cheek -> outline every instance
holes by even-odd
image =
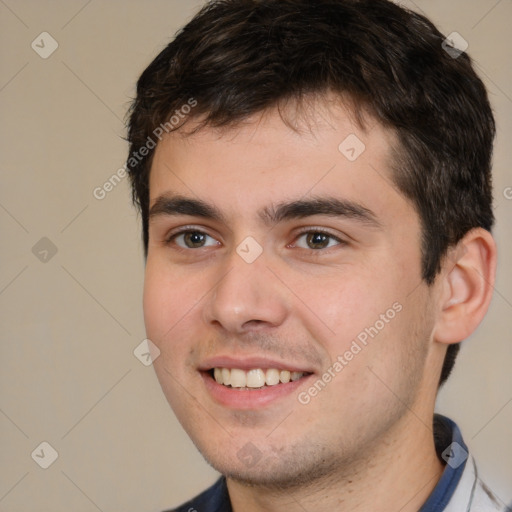
[[[155,343],[160,344],[165,331],[165,325],[168,325],[171,320],[172,310],[172,297],[168,290],[164,279],[159,279],[151,266],[147,266],[145,274],[143,297],[143,302],[144,320],[148,337]]]
[[[385,286],[377,281],[374,276],[368,276],[353,269],[327,276],[315,283],[304,284],[298,295],[314,314],[307,315],[311,319],[308,326],[309,332],[325,332],[330,344],[335,345],[334,349],[341,350],[362,332],[374,325],[381,315],[391,308],[396,299],[397,293],[393,293],[389,286]]]
[[[176,331],[180,324],[193,314],[195,305],[200,295],[194,288],[192,283],[188,286],[183,285],[184,277],[153,260],[148,259],[145,275],[143,299],[144,320],[148,337],[158,345],[163,345],[166,341],[175,336]]]
[[[425,330],[418,318],[418,313],[425,310],[417,301],[417,297],[410,295],[412,276],[400,275],[399,268],[388,265],[381,259],[380,264],[370,265],[365,268],[350,268],[334,273],[319,280],[313,286],[301,285],[300,296],[313,312],[303,316],[303,323],[316,341],[323,345],[331,362],[336,361],[339,355],[343,357],[343,377],[338,381],[357,379],[361,386],[360,379],[368,378],[367,366],[385,367],[385,373],[393,376],[393,371],[398,371],[410,357],[409,351],[415,343],[424,344]]]
[[[186,287],[180,286],[180,281],[177,275],[166,270],[165,265],[156,265],[154,261],[148,260],[145,275],[143,298],[144,319],[147,337],[157,346],[160,351],[159,357],[154,361],[153,366],[162,388],[170,404],[174,408],[180,405],[180,396],[181,384],[186,381],[186,375],[189,369],[182,363],[187,360],[190,349],[186,344],[187,324],[194,311],[194,306],[197,299],[195,294]]]

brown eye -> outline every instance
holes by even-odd
[[[295,245],[298,247],[305,249],[319,250],[329,248],[333,246],[338,245],[342,243],[342,241],[330,234],[320,231],[309,231],[311,232],[306,232],[299,236]]]
[[[175,243],[179,246],[183,248],[190,249],[197,249],[209,246],[218,245],[218,243],[215,239],[208,235],[200,231],[184,231],[186,232],[179,233],[172,238]]]
[[[204,245],[206,237],[203,233],[197,232],[190,232],[185,234],[184,235],[184,241],[186,246],[190,248],[194,248],[201,247]]]
[[[321,249],[325,248],[329,245],[330,237],[324,233],[308,233],[306,236],[306,242],[309,248],[314,249]]]

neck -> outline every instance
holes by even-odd
[[[327,477],[300,488],[282,490],[268,489],[257,486],[251,487],[228,478],[227,483],[233,512],[276,512],[285,509],[289,512],[303,512],[309,510],[333,509],[340,512],[361,512],[375,509],[377,503],[379,512],[417,512],[428,497],[439,480],[444,468],[436,454],[432,430],[432,420],[423,422],[412,413],[408,413],[384,439],[379,439],[373,448],[367,450],[362,460]]]

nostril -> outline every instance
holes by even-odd
[[[243,328],[245,329],[258,328],[262,325],[267,323],[265,321],[261,320],[253,319],[255,320],[251,320],[247,321],[243,324]]]

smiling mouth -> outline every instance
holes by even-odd
[[[257,368],[246,371],[241,369],[233,368],[213,368],[208,373],[217,383],[228,388],[234,388],[240,390],[252,390],[281,385],[297,381],[312,374],[308,372],[301,372],[284,370],[273,368],[265,369]]]

